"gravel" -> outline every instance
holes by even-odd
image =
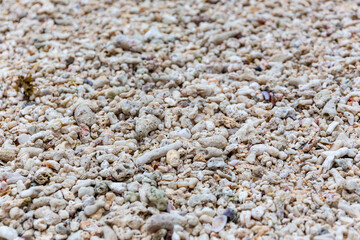
[[[134,1],[92,0],[0,1],[0,239],[202,239],[357,239],[360,234],[360,132],[359,121],[360,107],[359,46],[360,10],[355,1],[251,1],[216,0],[184,1]]]

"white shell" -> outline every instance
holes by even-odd
[[[227,222],[227,216],[223,215],[216,217],[213,219],[212,226],[212,231],[216,232],[220,232],[225,226]]]

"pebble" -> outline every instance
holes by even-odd
[[[138,52],[142,51],[142,43],[138,40],[127,36],[122,34],[119,34],[114,40],[113,42],[116,47],[120,47],[124,49],[124,50],[128,50],[136,52]]]
[[[39,184],[39,185],[43,185],[49,182],[52,175],[52,171],[48,168],[41,168],[35,173],[34,178],[35,182]]]
[[[75,110],[74,115],[74,117],[76,121],[79,126],[83,125],[86,126],[92,126],[96,121],[96,116],[93,112],[88,106],[84,104],[80,104]]]
[[[21,209],[17,207],[13,208],[12,208],[9,213],[10,217],[10,218],[14,219],[18,219],[22,217],[24,215],[24,211]]]
[[[96,203],[95,204],[86,206],[84,210],[84,214],[87,216],[91,216],[96,213],[99,209],[105,206],[105,202],[104,201],[100,201]]]
[[[18,143],[21,145],[27,143],[30,139],[30,135],[26,134],[20,134],[18,138]]]
[[[93,87],[94,89],[98,89],[103,87],[110,82],[108,78],[107,80],[107,78],[102,76],[103,77],[101,77],[93,82]]]
[[[251,210],[251,215],[254,219],[259,220],[261,219],[265,212],[265,210],[263,206],[259,206]]]
[[[222,158],[211,158],[211,159],[207,161],[207,166],[209,169],[213,169],[222,168],[226,167],[226,164]]]
[[[123,87],[114,87],[112,88],[111,88],[106,91],[106,95],[104,95],[108,98],[111,98],[112,99],[124,92],[127,90]]]
[[[116,234],[111,227],[107,226],[104,226],[103,229],[104,234],[104,238],[110,240],[116,240],[118,239]]]
[[[136,120],[136,124],[135,129],[136,133],[143,137],[145,137],[152,131],[156,130],[161,122],[158,118],[153,115],[146,115],[146,116],[139,118]]]
[[[12,240],[17,238],[18,236],[18,234],[16,230],[10,227],[5,226],[1,226],[0,229],[0,237],[7,240]]]
[[[146,33],[144,36],[144,39],[149,41],[150,40],[157,39],[161,39],[163,35],[161,33],[157,27],[156,26],[152,26]]]
[[[38,219],[34,220],[34,228],[40,231],[44,231],[46,230],[48,226],[45,219]]]
[[[212,194],[199,194],[195,195],[192,195],[188,201],[189,206],[193,207],[197,205],[202,204],[209,202],[216,202],[217,200],[217,198]]]
[[[210,43],[212,43],[216,45],[221,43],[225,40],[229,38],[233,37],[241,33],[241,31],[237,30],[235,31],[226,32],[222,33],[216,34],[210,37],[208,41]]]
[[[353,179],[349,178],[351,179],[346,179],[346,181],[344,183],[344,188],[351,192],[356,192],[354,191],[360,190],[360,183],[359,179]]]
[[[168,205],[168,200],[166,196],[165,197],[165,192],[154,187],[149,187],[146,192],[146,196],[150,204],[157,206],[155,207],[161,211],[166,210]]]
[[[36,186],[32,187],[28,189],[21,192],[20,193],[20,197],[24,198],[31,197],[29,198],[33,198],[37,197],[42,190],[43,188],[39,186]]]
[[[51,210],[55,212],[59,212],[61,210],[65,209],[65,208],[67,204],[67,202],[63,199],[51,199],[49,203],[50,203],[51,209]]]
[[[125,180],[131,177],[135,174],[136,170],[136,168],[133,162],[131,161],[127,161],[125,162],[117,162],[113,164],[113,166],[109,171],[112,177],[116,180],[120,182]]]
[[[70,215],[69,215],[68,211],[64,210],[60,210],[59,213],[59,215],[63,221],[64,220],[69,219]]]
[[[166,155],[166,162],[173,167],[178,167],[180,164],[180,156],[177,150],[173,149],[169,151],[168,151]]]
[[[215,215],[215,211],[212,209],[208,207],[204,207],[203,210],[202,208],[199,214],[200,216],[205,215],[209,215],[207,216],[213,217]]]
[[[177,135],[180,137],[187,138],[185,139],[190,139],[191,137],[191,133],[189,129],[187,128],[185,129],[183,129],[177,132]]]
[[[0,160],[6,162],[14,160],[16,157],[17,156],[16,149],[4,148],[0,148]]]
[[[18,154],[18,156],[28,155],[30,158],[38,156],[38,155],[44,151],[42,148],[32,147],[23,147],[25,148],[21,148]]]
[[[336,100],[337,99],[333,98],[329,100],[325,105],[322,111],[322,114],[325,115],[332,117],[335,117],[337,114],[336,106],[335,102],[336,104]]]
[[[295,116],[295,110],[293,108],[289,107],[275,107],[274,110],[275,114],[273,114],[277,117],[281,118],[285,118],[289,117],[294,118]]]
[[[170,213],[172,214],[167,213],[164,213],[160,214],[151,216],[146,222],[145,227],[146,231],[155,232],[159,230],[159,229],[163,229],[172,230],[175,224],[176,225],[185,226],[186,222],[187,222],[185,217],[176,214]]]
[[[46,224],[51,225],[55,225],[61,222],[61,219],[59,215],[55,213],[47,206],[43,206],[35,210],[34,215],[35,218],[38,219],[44,219]]]
[[[205,148],[209,147],[213,147],[223,149],[225,148],[227,144],[227,140],[224,136],[220,135],[215,135],[211,137],[201,138],[199,140],[200,144]]]
[[[97,182],[95,185],[95,193],[99,195],[102,195],[107,193],[108,191],[108,184],[105,182]]]
[[[138,165],[142,165],[147,163],[153,160],[155,160],[166,155],[168,151],[172,150],[176,150],[180,148],[182,146],[182,142],[180,141],[175,141],[177,142],[158,148],[144,154],[136,159],[136,164]]]
[[[121,183],[113,182],[108,185],[111,191],[115,192],[113,193],[121,194],[125,192],[126,190],[126,183]]]

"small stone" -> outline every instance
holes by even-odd
[[[323,106],[331,99],[330,92],[328,89],[323,89],[314,96],[314,99],[315,105],[319,108],[325,107]]]
[[[226,165],[225,161],[221,158],[211,158],[211,159],[207,161],[207,166],[209,169],[213,169],[222,168],[226,167]]]
[[[129,160],[130,161],[122,162],[116,162],[112,168],[110,169],[110,173],[113,178],[120,182],[126,180],[134,175],[136,171],[136,167],[135,167],[134,163]]]
[[[22,155],[28,154],[30,158],[37,156],[44,151],[44,149],[36,147],[23,147],[25,148],[21,148],[18,155],[20,156],[24,156]]]
[[[335,159],[335,163],[345,171],[349,170],[350,168],[351,170],[351,164],[348,160],[344,159]]]
[[[288,60],[292,58],[292,55],[288,54],[281,53],[277,54],[276,54],[272,56],[269,60],[269,62],[278,62],[282,63],[287,61]]]
[[[59,212],[59,216],[62,217],[60,218],[64,220],[69,219],[69,215],[68,211],[64,210],[60,210]]]
[[[103,228],[104,235],[104,239],[111,240],[116,240],[118,239],[116,235],[116,234],[112,228],[106,225]]]
[[[41,207],[37,209],[36,209],[34,214],[35,218],[39,219],[41,218],[45,219],[46,223],[49,225],[53,225],[57,224],[61,222],[61,220],[60,216],[52,211],[48,206],[43,206],[45,207]]]
[[[55,228],[56,232],[60,234],[65,235],[67,234],[67,230],[65,225],[64,223],[61,223],[57,224]]]
[[[335,117],[337,115],[336,104],[336,100],[335,98],[331,98],[325,105],[322,111],[322,115],[326,116]]]
[[[139,197],[139,193],[127,192],[124,196],[125,203],[126,202],[130,202],[132,203],[138,201]]]
[[[91,216],[96,213],[99,209],[105,206],[105,202],[104,201],[100,201],[95,204],[86,206],[84,210],[84,214],[89,217],[90,216]]]
[[[191,137],[191,132],[188,128],[184,128],[186,129],[183,129],[179,131],[176,133],[178,137],[182,138],[181,137],[188,139],[192,138]]]
[[[42,219],[38,219],[34,220],[34,228],[40,231],[42,231],[46,230],[48,226],[45,219],[41,218]]]
[[[103,87],[108,84],[109,84],[110,80],[103,76],[100,77],[94,81],[93,86],[94,89],[102,88]]]
[[[199,219],[201,223],[206,223],[211,224],[213,221],[213,217],[211,217],[207,215],[202,215]]]
[[[67,67],[73,63],[75,59],[75,58],[71,56],[66,59],[65,60],[66,65]]]
[[[10,161],[15,160],[17,154],[16,149],[8,148],[0,148],[0,160],[6,162]]]
[[[169,151],[168,151],[166,155],[166,162],[173,167],[178,167],[180,164],[180,156],[177,150],[173,149]]]
[[[212,147],[224,149],[225,148],[227,144],[227,140],[224,136],[220,135],[214,135],[214,136],[203,138],[201,138],[198,140],[201,145],[205,148],[208,147]]]
[[[235,31],[223,32],[216,34],[213,35],[209,38],[208,42],[216,45],[220,44],[224,41],[241,33],[241,31],[237,30]]]
[[[213,217],[215,215],[215,211],[212,209],[208,207],[204,207],[200,212],[200,216],[205,215],[209,215],[207,216]]]
[[[144,39],[149,41],[149,40],[162,38],[162,35],[158,28],[156,26],[152,26],[146,33],[144,36]]]
[[[67,240],[77,240],[82,239],[86,238],[84,239],[90,238],[90,234],[81,230],[79,231],[78,231],[74,233],[73,233],[69,236]]]
[[[81,187],[78,191],[78,197],[81,198],[84,196],[94,196],[95,192],[93,187]]]
[[[140,136],[145,137],[152,131],[156,130],[161,122],[158,118],[153,115],[146,115],[146,116],[139,118],[136,121],[136,125],[135,129],[136,133]]]
[[[288,171],[290,170],[284,169],[286,170],[282,170],[279,175],[281,179],[282,178],[284,179],[288,177],[290,172]]]
[[[53,160],[49,160],[44,162],[44,166],[45,166],[51,169],[58,171],[60,170],[61,166],[59,163]]]
[[[213,202],[213,203],[217,201],[217,198],[212,194],[198,194],[196,195],[192,195],[188,201],[188,204],[192,207],[197,206],[195,205],[200,205],[204,204],[208,202]]]
[[[74,232],[78,230],[80,226],[80,223],[76,221],[72,221],[71,223],[70,221],[70,229],[73,233]]]
[[[9,188],[8,184],[4,181],[0,182],[0,193],[2,194],[6,192],[7,192],[7,191]]]
[[[109,98],[113,99],[114,98],[122,93],[126,91],[127,90],[123,87],[115,87],[108,89],[106,92],[106,97]]]
[[[160,240],[165,239],[166,233],[167,235],[167,230],[165,229],[161,229],[159,230],[155,233],[151,239],[152,240]]]
[[[155,205],[160,211],[163,211],[167,209],[168,203],[168,199],[165,195],[165,192],[162,190],[157,189],[154,187],[150,187],[146,192],[146,196],[151,204]]]
[[[133,192],[137,192],[141,186],[142,185],[138,183],[140,182],[134,181],[136,182],[132,182],[128,184],[126,184],[127,186],[127,190]]]
[[[38,186],[33,186],[35,187],[32,187],[28,189],[21,192],[20,193],[20,197],[24,198],[31,197],[29,198],[33,198],[37,197],[42,190],[42,187]]]
[[[84,104],[80,104],[75,110],[74,115],[75,120],[76,120],[79,126],[84,125],[89,127],[96,123],[96,116],[93,112],[88,106]]]
[[[122,34],[119,34],[114,40],[113,42],[116,47],[120,47],[124,49],[125,50],[129,50],[134,52],[138,52],[142,51],[142,42],[136,39],[130,38]]]
[[[126,183],[114,182],[113,182],[108,185],[111,191],[115,192],[113,193],[121,194],[125,192],[126,190]]]
[[[96,182],[95,187],[95,193],[99,195],[104,195],[107,191],[108,193],[109,188],[107,184],[105,183],[107,182],[103,182],[103,181],[101,182]]]
[[[119,104],[119,107],[124,114],[127,115],[135,116],[137,115],[140,108],[140,104],[138,102],[132,101],[126,99],[122,99]],[[145,119],[146,119],[150,120],[148,122],[150,123],[156,120],[150,116],[146,116],[143,118],[137,119],[140,121],[139,124]]]
[[[87,231],[94,232],[96,231],[100,228],[95,223],[87,221],[82,221],[80,224],[80,229],[85,230],[83,231]]]
[[[24,211],[21,209],[17,207],[15,207],[11,209],[9,213],[11,219],[18,219],[24,215]]]
[[[31,136],[27,134],[20,134],[17,140],[20,145],[24,144],[29,141]]]
[[[93,86],[93,82],[90,80],[86,78],[84,81],[84,84],[89,84],[87,85]]]
[[[164,156],[166,156],[167,152],[173,149],[178,149],[182,146],[182,142],[180,141],[176,141],[175,143],[169,144],[159,148],[153,150],[144,154],[136,159],[136,164],[139,166],[143,165],[149,162],[160,158]]]
[[[52,171],[48,168],[40,168],[35,174],[34,178],[35,182],[39,184],[39,185],[43,185],[49,182],[52,175]]]
[[[292,117],[290,118],[295,118],[296,114],[295,110],[293,108],[289,107],[274,107],[273,109],[276,117],[283,118]]]
[[[66,87],[61,87],[57,90],[59,94],[66,94],[68,93],[73,94],[77,92],[76,89],[74,89]]]
[[[151,232],[155,232],[161,229],[173,230],[175,224],[176,225],[185,226],[186,222],[187,222],[186,218],[177,214],[173,213],[169,214],[170,213],[161,213],[163,214],[154,215],[149,218],[146,223],[145,228],[147,231]]]
[[[355,178],[349,178],[351,179],[346,179],[346,181],[344,183],[344,188],[349,191],[352,192],[356,192],[354,191],[360,190],[360,180]]]
[[[261,219],[264,214],[265,210],[263,206],[259,206],[251,210],[251,215],[254,219],[259,220]]]
[[[6,173],[4,173],[1,178],[4,179],[6,179],[6,183],[8,184],[12,184],[17,183],[20,179],[20,181],[25,182],[27,178],[23,177],[22,175],[17,172],[12,173],[8,172]]]

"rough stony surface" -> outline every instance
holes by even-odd
[[[172,230],[174,227],[174,225],[181,225],[183,226],[187,223],[186,218],[176,214],[174,214],[163,213],[158,215],[154,215],[148,219],[145,226],[148,231],[153,232],[158,231],[156,230],[163,229]]]
[[[0,239],[112,239],[159,239],[228,239],[340,239],[357,240],[360,235],[360,133],[359,121],[360,107],[359,47],[360,13],[358,1],[329,1],[167,0],[122,1],[106,0],[24,0],[12,1],[0,0]]]

